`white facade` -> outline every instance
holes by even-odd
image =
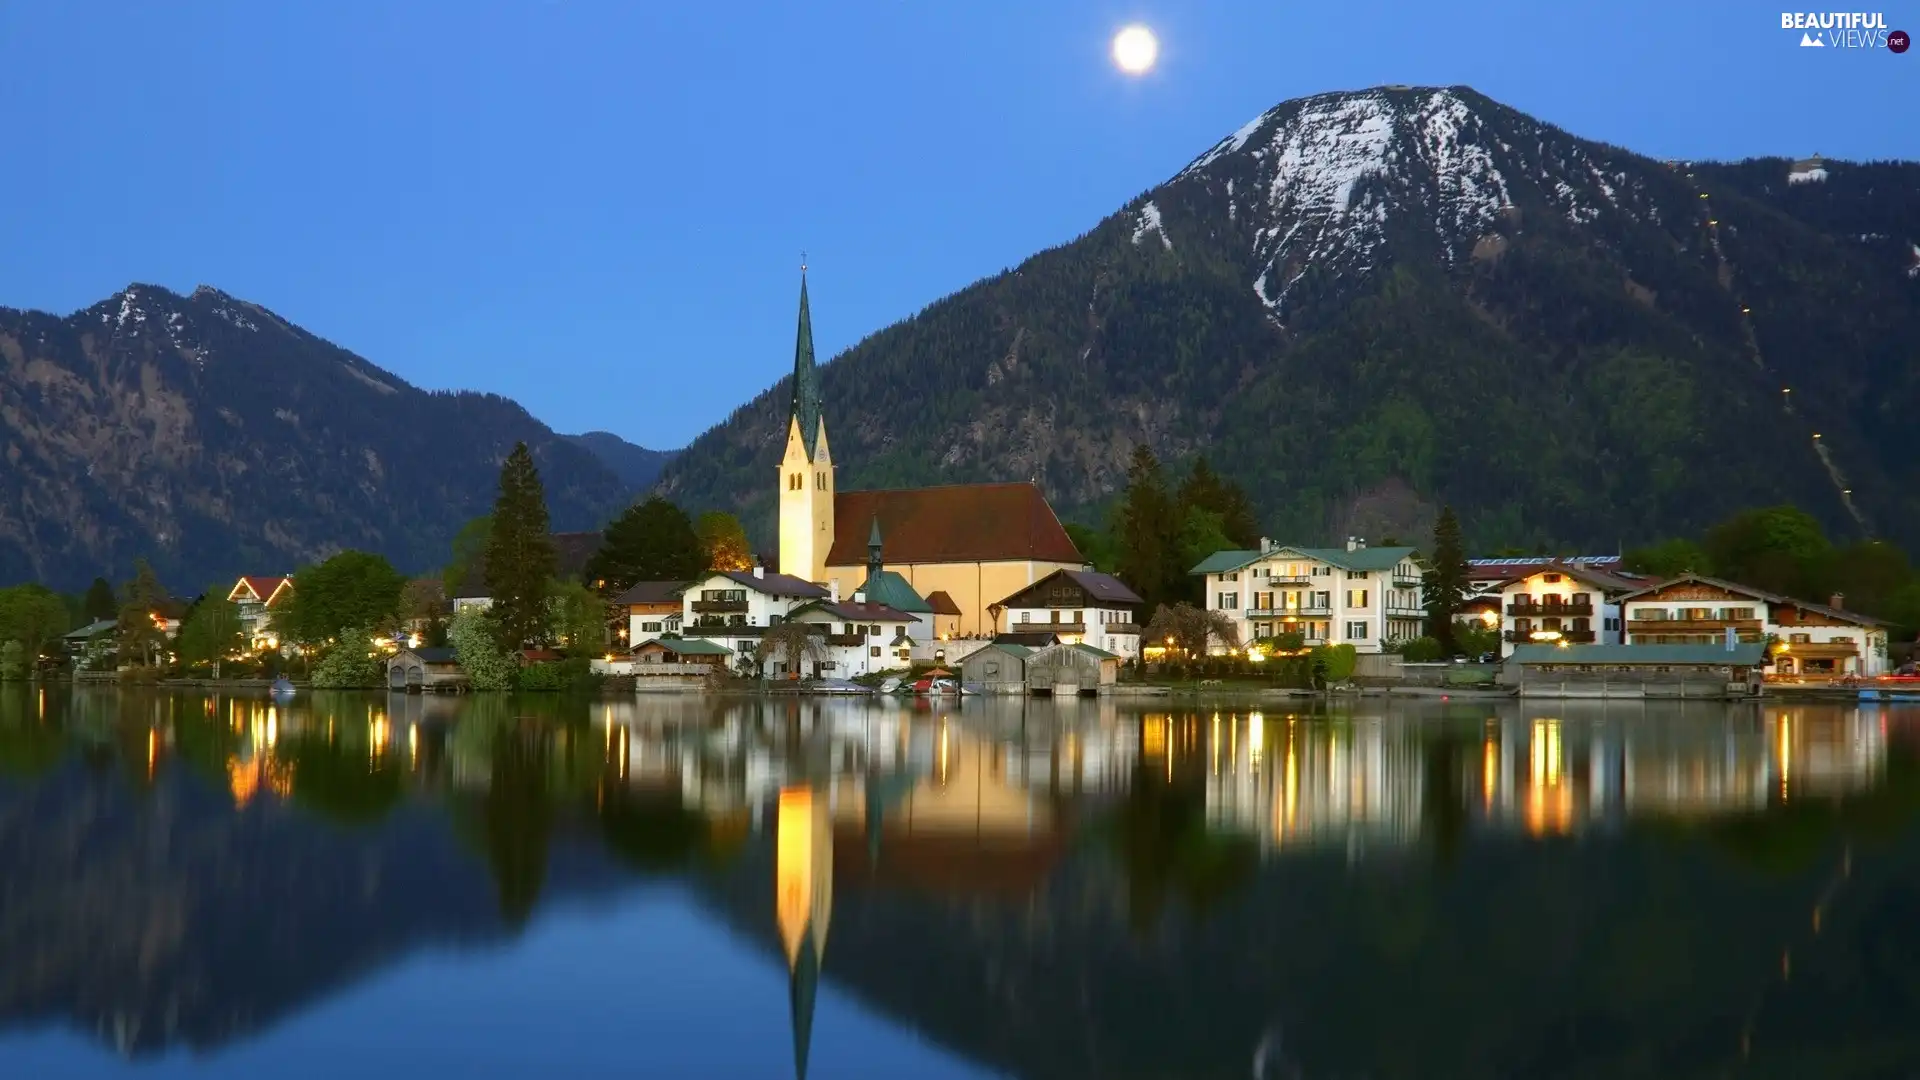
[[[1885,625],[1841,608],[1842,597],[1834,596],[1830,605],[1814,604],[1717,579],[1689,575],[1623,597],[1625,631],[1628,644],[1695,644],[1722,641],[1730,630],[1740,641],[1777,640],[1771,653],[1774,675],[1797,677],[1880,676],[1888,671],[1888,634]]]
[[[1419,566],[1413,561],[1413,548],[1369,548],[1355,539],[1344,550],[1274,546],[1264,540],[1262,550],[1219,552],[1195,569],[1204,582],[1206,609],[1224,614],[1236,624],[1242,642],[1299,631],[1308,645],[1352,644],[1359,653],[1380,653],[1383,641],[1408,640],[1422,636],[1426,617]]]
[[[1086,644],[1129,660],[1139,658],[1141,645],[1141,628],[1136,611],[1130,608],[1110,607],[1091,607],[1086,609],[1010,608],[1003,612],[1001,630],[1008,633],[1055,633],[1064,644]]]
[[[1623,644],[1622,613],[1616,598],[1629,590],[1624,586],[1609,588],[1605,580],[1573,567],[1553,567],[1508,582],[1500,589],[1501,635],[1500,657],[1507,658],[1518,645],[1532,643]]]
[[[825,630],[822,657],[806,661],[809,668],[818,663],[818,673],[825,677],[847,679],[860,675],[906,668],[911,665],[913,644],[911,634],[917,621],[909,614],[862,602],[857,593],[854,603],[813,605],[793,616],[795,621],[822,626]],[[785,657],[777,656],[766,674],[777,675],[785,671]]]

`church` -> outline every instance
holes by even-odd
[[[1085,561],[1036,484],[1029,482],[946,485],[911,489],[840,492],[837,487],[812,340],[809,300],[803,267],[789,431],[779,473],[779,571],[837,591],[841,597],[862,591],[897,609],[931,612],[931,627],[938,636],[987,636],[995,633],[999,602],[1058,570],[1081,570]],[[878,546],[880,574],[870,574],[870,548]],[[906,591],[924,606],[912,608]]]

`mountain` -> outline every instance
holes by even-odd
[[[1037,477],[1065,514],[1096,517],[1119,487],[1136,441],[1175,461],[1200,452],[1248,488],[1271,535],[1310,542],[1350,533],[1420,537],[1441,504],[1455,505],[1475,543],[1604,546],[1694,532],[1740,507],[1796,501],[1843,537],[1869,532],[1920,546],[1920,462],[1909,431],[1920,410],[1920,276],[1920,164],[1666,163],[1572,135],[1465,88],[1388,87],[1290,100],[1262,114],[1077,239],[979,282],[858,343],[821,372],[829,429],[846,488]],[[725,505],[770,532],[769,466],[780,455],[790,391],[782,382],[700,437],[663,473],[662,489],[688,505]]]
[[[259,307],[205,286],[184,297],[158,286],[136,284],[70,317],[0,308],[0,520],[0,582],[33,579],[72,588],[99,574],[125,578],[135,557],[148,556],[166,582],[184,591],[244,573],[283,573],[347,547],[379,551],[407,571],[440,565],[460,524],[491,509],[500,464],[518,440],[527,442],[539,464],[556,530],[596,528],[629,497],[629,487],[592,453],[555,434],[512,401],[491,394],[426,392]]]
[[[631,443],[609,432],[593,431],[581,434],[563,436],[566,440],[590,453],[632,489],[637,492],[651,488],[666,465],[679,453],[675,450],[651,450]]]

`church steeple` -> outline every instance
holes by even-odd
[[[797,423],[809,462],[816,458],[821,425],[821,398],[813,344],[805,265],[803,261],[793,382],[792,419]]]
[[[809,296],[803,255],[802,275],[793,378],[793,398],[785,448],[780,466],[779,529],[780,571],[817,584],[827,581],[826,559],[834,540],[834,470],[825,423],[812,337]]]
[[[868,581],[876,581],[884,566],[883,551],[883,542],[877,514],[872,520],[868,542]]]

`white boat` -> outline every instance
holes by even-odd
[[[901,680],[896,677],[888,677],[880,684],[879,691],[883,694],[893,694],[899,691],[901,684]]]

